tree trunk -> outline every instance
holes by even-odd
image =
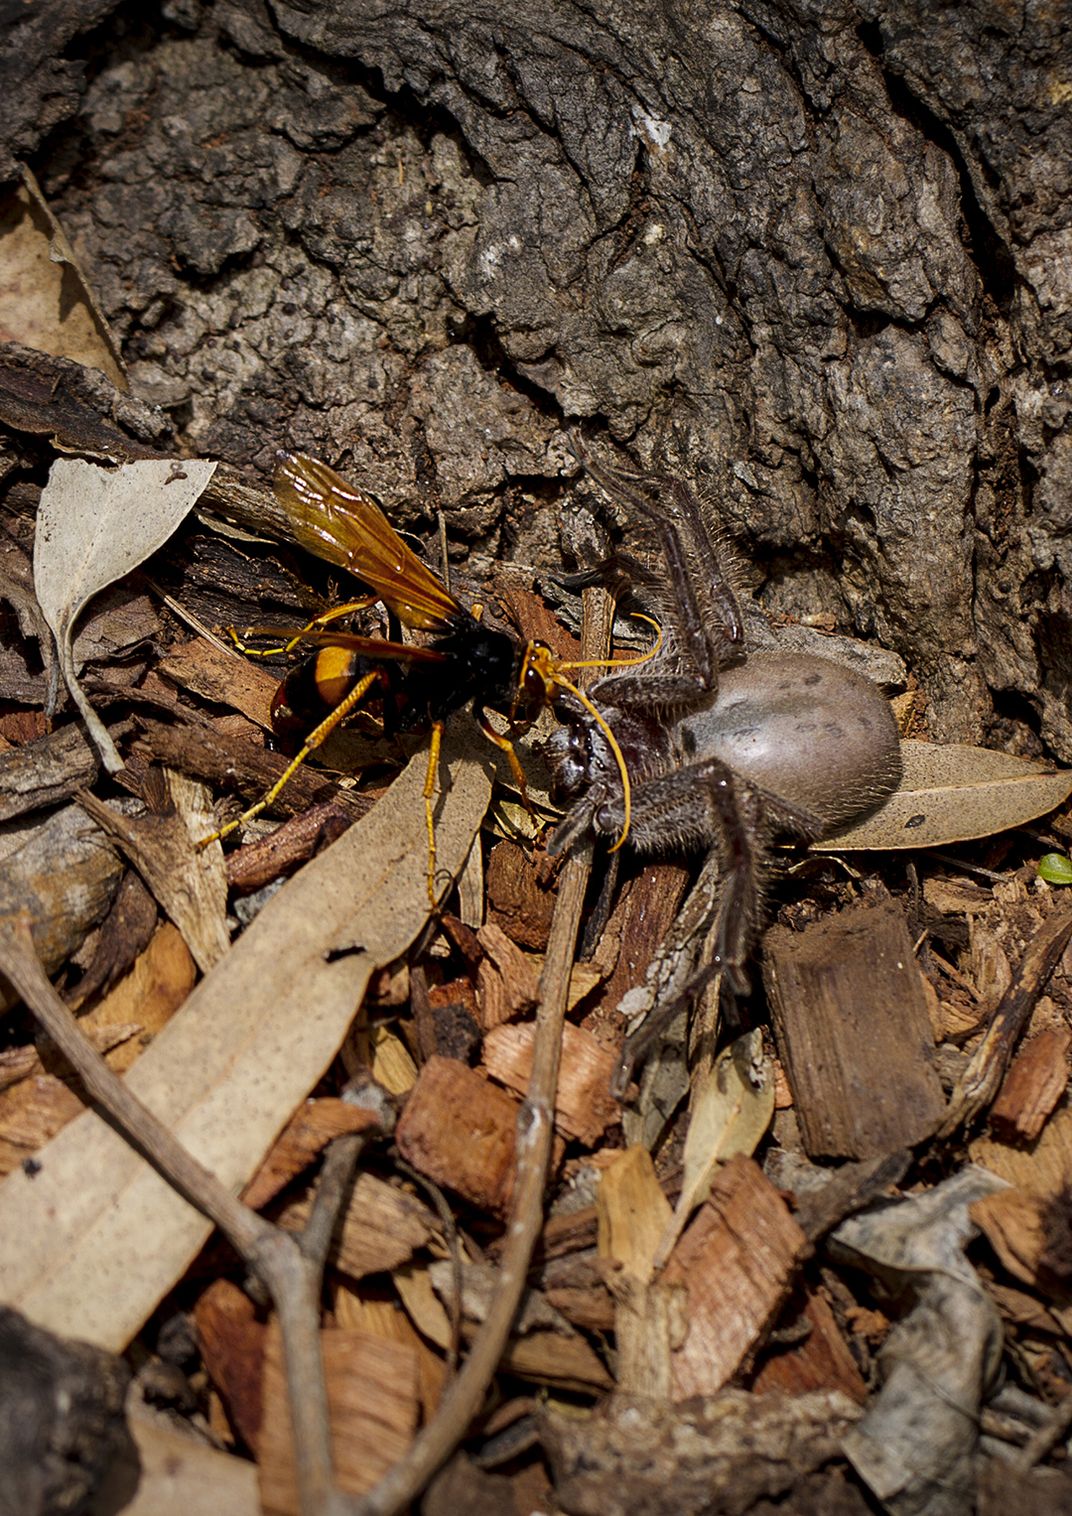
[[[134,393],[166,410],[178,445],[265,472],[280,444],[327,454],[405,515],[443,505],[454,532],[519,559],[561,560],[555,525],[573,471],[564,428],[583,419],[645,464],[663,455],[717,492],[719,509],[755,567],[762,601],[772,612],[824,616],[901,652],[926,689],[933,735],[1071,753],[1072,455],[1069,408],[1072,169],[1068,8],[745,0],[739,7],[683,1],[415,0],[397,10],[364,0],[317,3],[169,0],[157,15],[85,1],[41,7],[8,32],[4,142],[33,165],[122,344]]]

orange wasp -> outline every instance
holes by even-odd
[[[322,463],[302,454],[281,453],[274,488],[296,543],[323,560],[346,569],[371,590],[368,596],[338,607],[292,635],[288,648],[304,641],[318,648],[283,679],[272,702],[273,729],[282,736],[306,733],[302,746],[278,781],[256,805],[214,835],[223,837],[267,808],[303,761],[367,700],[381,700],[387,727],[405,731],[429,727],[431,736],[424,792],[428,838],[428,886],[431,903],[436,905],[434,807],[443,726],[446,717],[470,703],[483,732],[507,757],[515,780],[527,804],[524,776],[511,737],[525,730],[563,690],[578,700],[602,729],[619,765],[625,797],[625,822],[615,847],[626,840],[630,814],[630,780],[615,737],[588,698],[564,674],[586,664],[559,662],[543,641],[524,642],[486,625],[456,599],[443,581],[399,538],[376,501]],[[330,630],[325,623],[378,601],[403,625],[430,638],[424,646]],[[488,709],[503,715],[510,725],[503,735],[489,723]],[[617,663],[645,662],[649,654]],[[260,629],[249,629],[247,637],[262,635]]]

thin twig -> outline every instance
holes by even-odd
[[[406,1454],[370,1492],[348,1507],[357,1516],[395,1516],[412,1502],[458,1445],[483,1402],[485,1392],[498,1366],[525,1289],[529,1265],[542,1220],[544,1191],[553,1141],[553,1111],[568,983],[590,864],[586,854],[570,858],[563,871],[541,984],[533,1064],[528,1093],[518,1119],[517,1172],[509,1225],[498,1271],[495,1296],[458,1374],[444,1394],[435,1418],[422,1430]]]
[[[1054,915],[1035,935],[1028,945],[1013,982],[1003,996],[980,1043],[951,1096],[938,1136],[947,1138],[960,1126],[972,1120],[991,1103],[997,1093],[1017,1043],[1027,1024],[1029,1016],[1072,935],[1072,908],[1066,908]]]
[[[531,1076],[518,1121],[517,1168],[509,1223],[497,1273],[496,1292],[458,1375],[446,1389],[435,1417],[419,1434],[405,1455],[371,1491],[346,1506],[351,1516],[396,1516],[412,1503],[458,1445],[478,1411],[504,1351],[525,1290],[530,1262],[542,1225],[544,1195],[553,1143],[555,1098],[569,982],[591,863],[590,845],[568,859],[561,877],[540,986]],[[603,591],[586,591],[582,658],[603,657],[609,638],[613,604]]]
[[[1065,1438],[1072,1427],[1072,1396],[1067,1396],[1059,1404],[1051,1409],[1047,1421],[1031,1434],[1014,1462],[1014,1466],[1020,1473],[1025,1475]]]
[[[89,1096],[131,1144],[168,1183],[220,1229],[254,1274],[268,1287],[281,1324],[300,1502],[304,1516],[326,1516],[335,1509],[327,1399],[318,1326],[322,1267],[303,1255],[299,1239],[270,1224],[232,1195],[213,1173],[197,1161],[167,1127],[124,1083],[86,1039],[45,975],[33,944],[29,912],[0,917],[0,964],[3,973],[78,1074]]]
[[[329,1145],[322,1164],[316,1190],[307,1223],[300,1235],[300,1245],[303,1256],[323,1274],[341,1211],[352,1182],[358,1160],[370,1134],[366,1132],[354,1132],[336,1137]]]
[[[396,1158],[395,1167],[426,1192],[433,1203],[443,1228],[451,1265],[450,1337],[447,1349],[447,1364],[448,1376],[454,1375],[459,1357],[463,1309],[463,1267],[460,1235],[454,1215],[441,1188],[432,1180],[401,1159]]]

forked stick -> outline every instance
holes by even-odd
[[[280,1320],[293,1433],[297,1479],[303,1516],[343,1515],[333,1483],[328,1407],[320,1343],[320,1299],[323,1258],[307,1255],[300,1239],[266,1221],[239,1200],[181,1144],[171,1131],[126,1085],[85,1038],[76,1021],[47,978],[33,943],[29,912],[0,916],[0,971],[18,993],[76,1071],[90,1097],[106,1112],[128,1141],[186,1200],[213,1221],[269,1292]],[[356,1162],[357,1150],[352,1143],[349,1151]]]

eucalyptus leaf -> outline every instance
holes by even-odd
[[[72,649],[73,631],[80,614],[95,595],[139,566],[173,534],[207,486],[217,466],[214,462],[171,459],[141,460],[110,469],[79,459],[59,459],[53,464],[38,510],[34,555],[34,587],[41,610],[56,639],[60,666],[69,689],[108,770],[114,773],[124,766],[116,747],[80,688]]]
[[[751,1155],[767,1130],[774,1112],[774,1084],[769,1060],[764,1055],[761,1032],[753,1029],[725,1048],[691,1094],[689,1126],[684,1147],[682,1188],[675,1212],[656,1253],[655,1268],[661,1267],[693,1213],[708,1196],[718,1166],[739,1154]]]
[[[900,786],[876,811],[854,824],[812,846],[815,850],[838,852],[869,849],[886,850],[942,846],[992,835],[1030,822],[1066,801],[1072,792],[1072,769],[1057,769],[1053,765],[968,745],[941,745],[906,739],[901,742],[903,775]]]

